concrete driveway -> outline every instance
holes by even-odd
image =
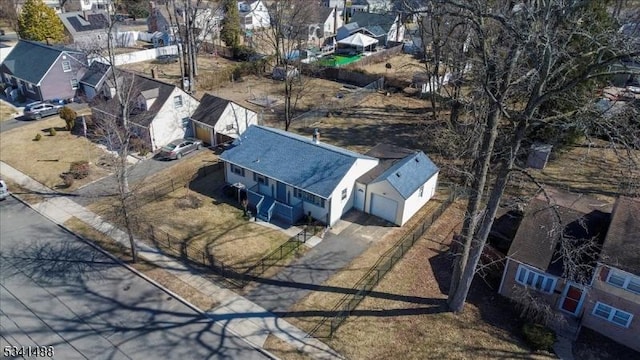
[[[373,243],[383,238],[395,226],[381,219],[352,209],[327,233],[322,241],[308,252],[305,256],[293,262],[272,278],[257,280],[259,284],[244,297],[273,312],[284,312],[311,291],[335,291],[330,289],[323,288],[322,284],[334,274],[346,266],[354,259],[364,252]]]

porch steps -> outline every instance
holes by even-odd
[[[270,197],[265,196],[260,206],[260,209],[258,214],[258,218],[265,221],[269,222],[271,220],[268,211],[275,201],[275,199]]]

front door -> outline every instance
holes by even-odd
[[[282,203],[287,203],[286,194],[286,186],[284,183],[278,182],[277,181],[276,200]]]
[[[356,185],[357,189],[356,190],[354,202],[354,207],[360,211],[364,211],[365,191],[365,190],[358,185]]]
[[[565,311],[573,315],[577,315],[581,308],[584,296],[584,290],[576,285],[567,284],[563,293],[561,300],[560,308]]]

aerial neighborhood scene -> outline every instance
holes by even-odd
[[[0,5],[0,346],[6,358],[99,359],[640,359],[640,2],[634,0],[5,0]]]

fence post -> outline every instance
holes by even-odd
[[[156,239],[155,240],[155,235],[154,226],[150,224],[149,226],[150,230],[151,238],[154,243]]]

